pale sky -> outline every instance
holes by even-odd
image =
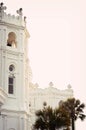
[[[79,99],[86,104],[86,0],[16,0],[12,1],[8,0],[2,0],[7,7],[7,12],[13,14],[15,14],[17,9],[18,10],[21,6],[23,9],[23,13],[27,18],[27,27],[30,34],[29,45],[29,55],[30,63],[32,70],[33,74],[33,78],[32,82],[34,83],[38,83],[40,87],[47,87],[50,81],[52,81],[57,88],[60,89],[66,89],[68,84],[71,84],[72,88],[73,88],[75,97]],[[86,120],[83,122],[78,122],[77,127],[76,125],[77,129],[78,130],[86,129]]]

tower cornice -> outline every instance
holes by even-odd
[[[26,25],[26,17],[25,16],[23,17],[22,9],[23,10],[22,8],[21,8],[15,12],[17,12],[17,15],[14,15],[8,14],[4,11],[8,8],[5,6],[4,5],[2,1],[0,4],[0,22],[3,22],[8,23],[14,25],[21,26],[25,27]]]
[[[8,23],[3,21],[0,21],[0,25],[3,25],[7,27],[7,26],[10,27],[17,29],[21,29],[24,30],[26,28],[23,26],[17,25]]]

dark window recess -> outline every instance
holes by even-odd
[[[10,43],[6,43],[8,44],[6,45],[11,47],[12,45]]]
[[[14,70],[14,66],[12,65],[10,65],[9,68],[10,71],[13,71]]]
[[[13,88],[14,90],[14,78],[13,77],[9,77],[8,88],[8,92],[9,94],[13,94],[14,92]]]

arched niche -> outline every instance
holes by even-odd
[[[7,46],[16,48],[17,46],[16,38],[16,34],[13,32],[9,32],[7,40]]]

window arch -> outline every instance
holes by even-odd
[[[16,48],[17,47],[16,42],[16,34],[14,32],[10,32],[8,35],[7,44],[7,46]]]

